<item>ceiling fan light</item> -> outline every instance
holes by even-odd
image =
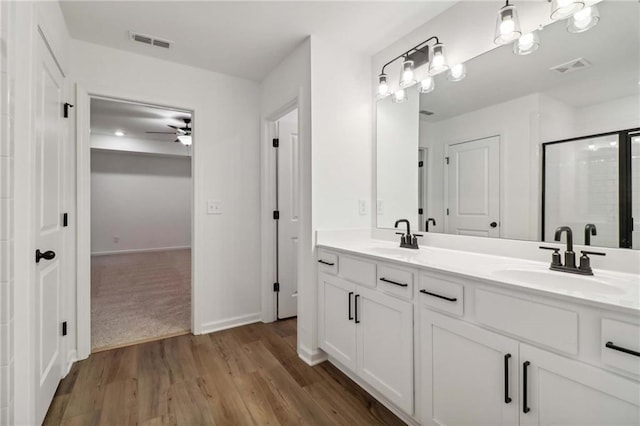
[[[121,130],[116,130],[114,133],[115,136],[121,137],[125,135],[125,133]]]
[[[177,137],[177,138],[179,142],[186,146],[190,146],[192,143],[192,139],[191,135],[181,135]]]
[[[558,20],[566,18],[572,15],[585,7],[584,1],[580,0],[552,0],[551,5],[551,12],[550,17],[554,20]]]

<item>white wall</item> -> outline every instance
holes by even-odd
[[[161,141],[146,139],[134,138],[126,136],[118,137],[113,135],[91,134],[90,139],[91,148],[107,150],[113,150],[130,152],[164,154],[175,156],[191,156],[191,148],[179,143]]]
[[[251,81],[75,40],[72,44],[71,62],[74,79],[90,93],[194,111],[193,171],[194,175],[193,305],[194,313],[193,331],[197,334],[259,319],[260,305],[260,249],[256,239],[260,232],[259,149],[259,85]],[[206,215],[206,203],[208,199],[222,201],[222,215]],[[79,282],[78,286],[87,286],[87,282]],[[181,84],[166,84],[177,80]]]
[[[168,248],[191,247],[191,162],[189,157],[173,157],[91,149],[91,254],[98,254]]]

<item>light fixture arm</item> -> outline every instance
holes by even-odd
[[[431,41],[435,40],[436,44],[441,44],[437,36],[432,36],[424,41],[403,53],[399,55],[385,64],[383,66],[380,75],[384,75],[385,68],[400,58],[407,57],[411,54],[420,50]]]

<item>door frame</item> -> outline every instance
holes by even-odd
[[[191,152],[191,264],[191,333],[199,333],[196,299],[197,289],[196,282],[197,244],[197,236],[202,234],[199,230],[201,226],[197,216],[195,203],[198,198],[201,173],[196,161],[197,151],[196,109],[191,106],[181,106],[169,105],[164,102],[144,101],[132,98],[126,94],[107,93],[76,85],[76,185],[77,201],[76,208],[77,232],[76,271],[77,275],[76,300],[77,318],[76,316],[77,355],[78,359],[86,359],[91,353],[91,164],[90,127],[90,98],[99,98],[122,102],[170,109],[191,114],[193,126]]]
[[[276,264],[278,260],[276,253],[277,235],[277,224],[272,215],[276,207],[276,187],[274,177],[277,171],[275,151],[272,145],[272,140],[276,135],[275,123],[287,114],[294,110],[298,109],[298,134],[300,139],[300,94],[298,93],[280,106],[262,117],[261,124],[262,135],[261,140],[261,222],[262,226],[261,237],[261,256],[262,322],[272,322],[277,320],[277,307],[276,303],[277,297],[273,289],[276,276]],[[299,259],[301,259],[302,245],[299,245],[298,251]]]

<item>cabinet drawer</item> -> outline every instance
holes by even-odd
[[[414,272],[386,265],[380,264],[378,267],[377,273],[378,283],[377,281],[378,288],[388,293],[408,299],[413,298],[413,292]]]
[[[512,334],[559,350],[574,355],[578,353],[578,316],[575,312],[536,302],[480,289],[476,289],[475,299],[476,320],[481,323]]]
[[[420,303],[437,310],[461,316],[464,314],[464,289],[462,284],[441,278],[423,274],[420,277],[420,292],[419,290]]]
[[[376,286],[376,265],[373,263],[348,256],[340,255],[340,276],[358,284],[372,288]]]
[[[604,318],[601,325],[601,354],[603,363],[636,375],[640,375],[640,325],[636,324],[632,324]]]
[[[319,250],[317,255],[319,271],[332,274],[338,274],[338,257],[336,254],[324,251],[325,250]]]

